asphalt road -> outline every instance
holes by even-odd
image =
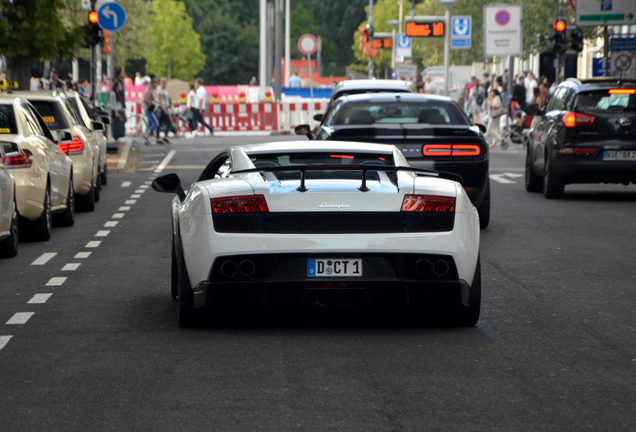
[[[376,321],[368,317],[319,315],[310,317],[244,316],[224,328],[179,329],[175,302],[170,298],[170,195],[156,193],[147,187],[157,166],[175,149],[163,173],[176,172],[188,186],[207,162],[225,145],[293,138],[251,136],[184,139],[167,146],[135,146],[135,171],[111,174],[95,212],[78,214],[75,227],[55,229],[49,243],[22,243],[18,258],[0,261],[0,429],[8,431],[90,430],[347,431],[632,431],[636,429],[636,289],[634,279],[636,186],[584,185],[566,187],[565,199],[556,201],[525,192],[522,181],[524,154],[520,147],[493,150],[491,157],[492,216],[490,228],[482,232],[481,248],[483,297],[481,322],[474,328],[464,329],[432,325],[414,326],[396,319]]]

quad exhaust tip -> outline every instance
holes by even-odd
[[[242,276],[248,277],[253,275],[255,272],[256,268],[254,263],[250,260],[244,260],[239,263],[239,270]]]
[[[434,263],[433,268],[433,270],[434,274],[441,277],[447,275],[449,271],[449,266],[447,262],[443,260],[438,260]]]
[[[429,260],[423,259],[421,259],[416,262],[416,269],[417,273],[423,276],[429,275],[433,268],[433,266]]]
[[[226,277],[230,278],[235,276],[238,272],[238,268],[236,264],[232,261],[226,261],[221,264],[220,269],[221,274]]]

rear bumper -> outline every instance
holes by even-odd
[[[609,161],[603,159],[604,150],[601,149],[592,155],[556,155],[550,161],[553,172],[566,183],[636,183],[636,160],[632,161]]]

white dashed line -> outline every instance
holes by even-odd
[[[157,173],[161,173],[165,168],[176,153],[176,150],[172,149],[166,156],[159,165],[154,172]]]
[[[31,263],[31,265],[44,265],[50,260],[58,254],[56,253],[45,253]]]
[[[86,245],[85,247],[88,248],[96,248],[100,246],[101,242],[102,241],[89,241]]]
[[[132,184],[131,183],[130,181],[124,181],[126,182],[122,182],[121,187],[126,188],[124,187],[128,187]]]
[[[122,206],[120,207],[119,207],[118,211],[126,211],[130,210],[130,207],[128,206]]]
[[[140,191],[142,189],[144,190],[149,188],[149,184],[151,184],[151,182],[145,182],[144,184],[139,186]]]
[[[135,199],[137,199],[141,197],[141,195],[139,194],[132,194],[130,197],[130,198]]]
[[[63,271],[74,271],[78,269],[81,264],[79,263],[68,263],[60,270]]]
[[[25,324],[34,314],[34,312],[19,312],[14,314],[12,318],[8,319],[10,320],[5,323],[8,325],[14,325]]]
[[[143,189],[137,189],[136,191],[135,189],[135,194],[141,194],[145,192],[147,190]]]
[[[117,213],[113,214],[111,218],[116,219],[120,219],[124,217],[126,215],[123,213]]]
[[[9,335],[5,336],[0,336],[0,350],[4,348],[9,341],[13,336]]]
[[[26,303],[31,304],[41,304],[46,303],[49,298],[54,294],[50,293],[43,293],[41,294],[36,294]]]
[[[146,181],[145,183],[144,181],[144,186],[140,186],[142,187],[146,186],[147,187],[152,184],[152,181]]]
[[[118,223],[117,221],[109,221],[104,224],[104,227],[116,227]]]
[[[95,235],[95,237],[107,237],[109,235],[110,231],[111,230],[99,230]]]
[[[60,286],[64,284],[64,283],[67,279],[67,277],[53,277],[44,285],[47,286]]]
[[[79,252],[73,257],[76,259],[84,259],[88,258],[91,254],[93,252]]]
[[[136,203],[136,200],[126,200],[125,203],[127,205],[131,205]]]

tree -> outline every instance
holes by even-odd
[[[7,78],[18,82],[19,88],[28,89],[30,85],[31,71],[34,60],[40,60],[58,58],[72,60],[75,47],[82,42],[83,33],[79,26],[65,24],[60,13],[65,7],[63,0],[15,0],[10,4],[3,3],[0,7],[2,14],[0,21],[0,52],[7,58]]]
[[[174,0],[154,0],[149,33],[149,48],[146,56],[148,70],[156,75],[161,76],[166,73],[169,79],[173,76],[180,79],[191,81],[202,68],[205,63],[205,56],[201,51],[200,35],[194,31],[192,19],[187,13],[184,3]]]

